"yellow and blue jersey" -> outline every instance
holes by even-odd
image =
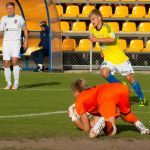
[[[99,30],[95,29],[97,28],[92,28],[91,31],[94,37],[99,38],[114,38],[115,40],[115,42],[110,44],[111,43],[100,43],[100,46],[102,50],[102,52],[104,56],[104,61],[109,61],[113,63],[114,64],[120,64],[128,60],[129,59],[125,54],[121,48],[119,44],[119,40],[115,37],[115,34],[111,27],[106,23],[105,23],[101,26],[103,27]]]

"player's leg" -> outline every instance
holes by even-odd
[[[135,80],[133,75],[134,73],[133,67],[131,65],[130,61],[127,61],[121,64],[116,66],[117,70],[121,73],[121,75],[125,77],[132,86],[132,87],[137,94],[139,99],[139,106],[144,106],[146,103],[146,99],[145,99],[140,86],[138,80]]]
[[[37,67],[34,71],[34,72],[38,72],[42,71],[43,67],[43,62],[44,58],[43,55],[42,50],[38,50],[38,51],[33,52],[31,55],[32,60],[34,61],[37,66]]]
[[[19,79],[20,69],[18,63],[18,57],[12,57],[13,73],[14,77],[14,84],[12,88],[13,90],[17,90],[19,85]]]
[[[105,61],[102,63],[101,69],[100,73],[101,71],[101,76],[109,82],[112,83],[120,82],[118,79],[117,80],[113,74],[114,71],[115,73],[115,67],[111,62]]]
[[[19,62],[20,46],[21,47],[19,39],[18,41],[12,41],[12,47],[11,54],[12,60],[13,70],[14,80],[14,84],[12,88],[13,90],[17,90],[19,86],[19,77],[20,73]]]
[[[11,76],[10,63],[11,65],[10,61],[6,60],[3,61],[4,70],[4,74],[7,84],[5,88],[4,89],[6,90],[11,89],[11,84],[12,86],[11,81]]]
[[[139,83],[138,80],[135,80],[133,74],[129,74],[125,76],[125,77],[132,86],[132,87],[137,94],[139,99],[139,106],[144,106],[146,103],[146,99],[143,94]]]
[[[3,89],[9,90],[7,89],[11,89],[11,75],[10,64],[11,66],[10,59],[11,61],[10,48],[11,46],[9,42],[5,41],[3,43],[3,59],[4,73],[5,79],[7,83],[6,87]]]
[[[124,86],[123,88],[123,85],[121,89],[121,86],[119,89],[120,91],[118,103],[118,107],[119,107],[121,115],[121,118],[127,122],[132,123],[133,123],[140,132],[142,134],[149,134],[150,132],[148,128],[140,121],[139,120],[133,112],[131,112],[129,98],[130,94],[128,93],[130,93],[128,87]]]

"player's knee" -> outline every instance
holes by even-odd
[[[102,68],[101,72],[100,72],[102,77],[106,79],[109,75],[109,72],[107,70],[103,69]]]
[[[5,69],[6,68],[9,68],[10,66],[10,62],[8,61],[4,61],[3,65]]]

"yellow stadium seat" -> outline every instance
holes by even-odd
[[[141,32],[150,32],[150,22],[141,22],[139,25],[139,27],[138,31]]]
[[[40,26],[40,22],[39,22],[28,21],[26,22],[28,30],[32,30],[30,31],[35,30],[41,30]]]
[[[121,49],[125,51],[127,48],[127,43],[125,39],[119,39],[119,44],[121,48]]]
[[[120,1],[127,2],[133,2],[138,0],[122,0]]]
[[[28,47],[37,47],[40,41],[40,38],[33,38],[29,37],[28,42]]]
[[[56,5],[57,13],[58,11],[58,16],[62,16],[63,14],[63,6],[59,5]]]
[[[114,2],[118,2],[120,0],[104,0],[107,1]]]
[[[32,52],[38,51],[38,50],[42,49],[42,47],[38,47],[34,46],[36,47],[28,47],[24,55],[26,56],[30,56]]]
[[[126,6],[117,6],[115,9],[115,14],[112,15],[112,17],[117,18],[115,17],[120,18],[124,18],[128,16],[128,7]]]
[[[90,12],[94,9],[95,9],[95,6],[91,6],[85,5],[82,10],[82,14],[79,15],[79,17],[88,17]]]
[[[52,45],[52,51],[61,51],[62,49],[62,40],[59,38],[55,38],[57,37],[53,38],[51,41]]]
[[[129,48],[126,49],[127,52],[141,52],[142,51],[144,46],[143,45],[143,40],[135,39],[136,40],[131,40],[129,47]]]
[[[148,12],[148,14],[144,17],[146,18],[150,18],[150,6]]]
[[[86,31],[86,23],[84,22],[74,22],[72,27],[72,31]]]
[[[64,15],[63,13],[63,17],[75,17],[79,16],[79,6],[75,5],[69,5],[68,7],[67,5],[66,12]]]
[[[28,40],[28,48],[25,53],[24,55],[26,56],[30,56],[32,52],[36,51],[42,48],[38,47],[39,41],[40,43],[40,38],[31,38],[31,36]]]
[[[130,17],[128,18],[142,18],[146,16],[146,10],[144,6],[134,6],[132,10],[132,14],[128,16]]]
[[[150,52],[150,40],[148,40],[146,44],[146,48],[143,49],[143,52]]]
[[[92,23],[90,23],[88,29],[90,32],[94,27]]]
[[[125,32],[136,32],[136,24],[133,22],[124,22],[122,27],[122,31]]]
[[[136,1],[143,2],[148,2],[150,0],[138,0]]]
[[[109,26],[110,25],[114,32],[119,32],[119,23],[117,22],[108,22]]]
[[[97,2],[97,0],[90,0],[88,1],[90,2],[94,3],[92,2]],[[104,0],[98,0],[100,2],[106,1]]]
[[[101,48],[98,42],[97,41],[94,47],[93,46],[93,51],[100,52],[101,50]]]
[[[69,31],[69,23],[65,21],[61,21],[60,23],[61,29],[61,31]]]
[[[74,50],[79,51],[89,51],[91,47],[91,45],[90,47],[91,43],[89,39],[81,39],[79,42],[79,46]]]
[[[76,44],[75,39],[64,39],[62,43],[62,50],[75,50],[76,46]]]
[[[99,9],[102,14],[102,15],[105,19],[107,17],[111,17],[112,15],[112,7],[111,6],[103,5],[102,6],[101,5]]]

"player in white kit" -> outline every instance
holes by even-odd
[[[4,32],[3,43],[3,57],[4,73],[7,84],[7,85],[4,89],[8,90],[9,89],[17,90],[19,85],[19,75],[20,71],[18,63],[19,53],[20,55],[21,39],[21,30],[25,31],[24,32],[24,41],[23,45],[24,49],[27,49],[28,43],[28,32],[25,21],[22,16],[16,15],[15,12],[15,5],[13,2],[9,2],[6,4],[6,8],[8,15],[2,17],[0,21],[0,31],[3,32]],[[12,63],[13,67],[14,83],[13,87],[12,85],[11,80],[11,72],[10,67]]]

